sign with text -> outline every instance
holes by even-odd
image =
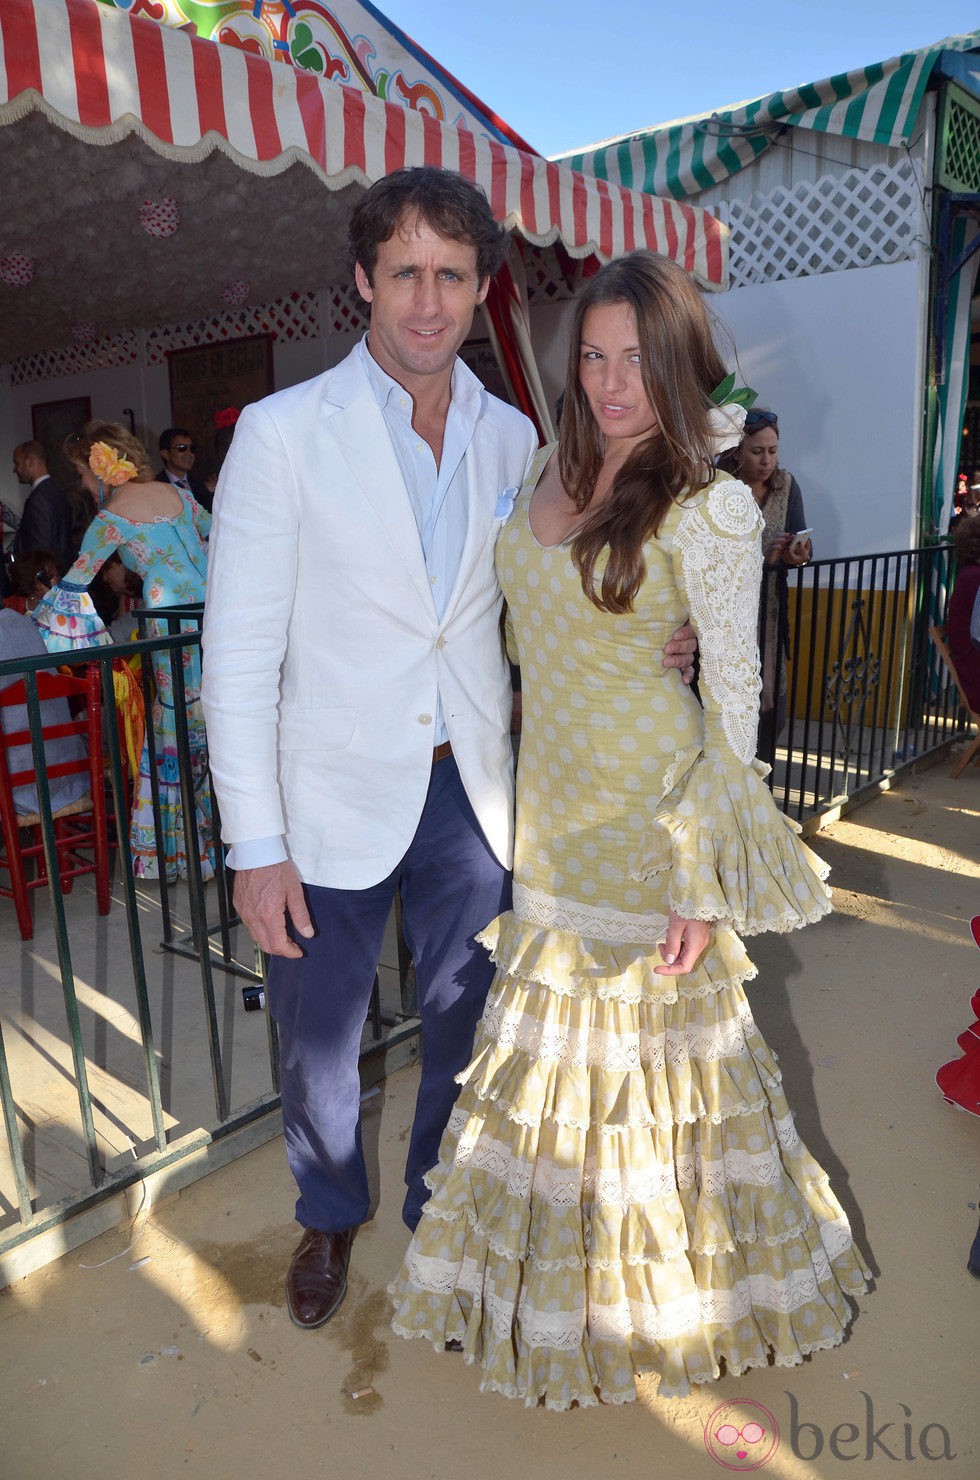
[[[214,457],[215,414],[232,407],[239,411],[247,404],[262,398],[273,390],[273,335],[263,334],[235,339],[212,345],[190,347],[168,352],[172,426],[192,433],[197,451],[196,471],[203,471]]]

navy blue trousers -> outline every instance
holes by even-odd
[[[511,907],[511,880],[488,846],[466,796],[453,758],[435,763],[424,808],[413,842],[395,870],[378,884],[362,890],[305,886],[316,937],[300,941],[306,955],[300,960],[271,957],[267,987],[269,1004],[278,1026],[281,1046],[281,1088],[287,1158],[300,1193],[295,1212],[300,1225],[335,1232],[363,1222],[369,1210],[369,1190],[361,1140],[358,1053],[385,929],[397,889],[401,892],[403,931],[415,965],[421,1026],[421,1077],[405,1172],[404,1222],[414,1231],[428,1193],[421,1178],[436,1163],[439,1143],[459,1090],[453,1078],[467,1063],[494,970],[487,953],[473,938],[488,922]]]

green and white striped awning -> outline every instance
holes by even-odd
[[[890,60],[783,91],[720,111],[658,126],[556,158],[576,170],[652,194],[684,200],[739,172],[767,149],[787,127],[797,127],[890,146],[906,144],[914,134],[924,92],[936,62],[944,51],[980,51],[980,31],[974,31]]]

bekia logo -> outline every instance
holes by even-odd
[[[902,1402],[897,1404],[903,1417],[879,1422],[871,1396],[862,1390],[860,1394],[864,1405],[863,1422],[838,1422],[827,1434],[817,1422],[801,1419],[799,1405],[794,1394],[787,1391],[790,1404],[790,1443],[794,1456],[805,1461],[815,1460],[823,1452],[825,1444],[828,1454],[840,1460],[885,1458],[898,1461],[931,1460],[950,1460],[956,1458],[948,1431],[943,1424],[933,1421],[920,1425],[912,1420],[912,1410]]]
[[[795,1394],[786,1392],[790,1407],[788,1430],[785,1435],[794,1458],[810,1463],[821,1457],[843,1461],[886,1459],[894,1461],[948,1461],[956,1458],[949,1432],[941,1422],[929,1421],[923,1424],[913,1419],[911,1408],[899,1402],[900,1418],[876,1412],[871,1395],[861,1390],[863,1412],[855,1413],[843,1421],[821,1425],[809,1414],[804,1417]],[[738,1399],[716,1406],[705,1425],[704,1440],[707,1451],[716,1462],[728,1470],[742,1473],[760,1469],[771,1459],[779,1445],[780,1431],[775,1415],[755,1400]]]
[[[715,1408],[705,1424],[704,1435],[705,1446],[710,1456],[727,1469],[738,1472],[747,1472],[759,1469],[769,1461],[775,1453],[779,1442],[779,1427],[773,1414],[761,1404],[753,1400],[737,1399],[722,1404]]]

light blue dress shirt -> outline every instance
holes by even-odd
[[[416,520],[436,615],[441,621],[457,578],[467,531],[468,488],[465,457],[480,415],[484,390],[460,373],[458,362],[453,368],[450,403],[439,466],[429,445],[412,426],[413,397],[373,359],[366,335],[356,349],[384,420]],[[226,858],[230,867],[241,870],[282,862],[288,856],[283,837],[256,839],[232,845]],[[433,744],[437,747],[449,738],[440,694],[437,699]]]

